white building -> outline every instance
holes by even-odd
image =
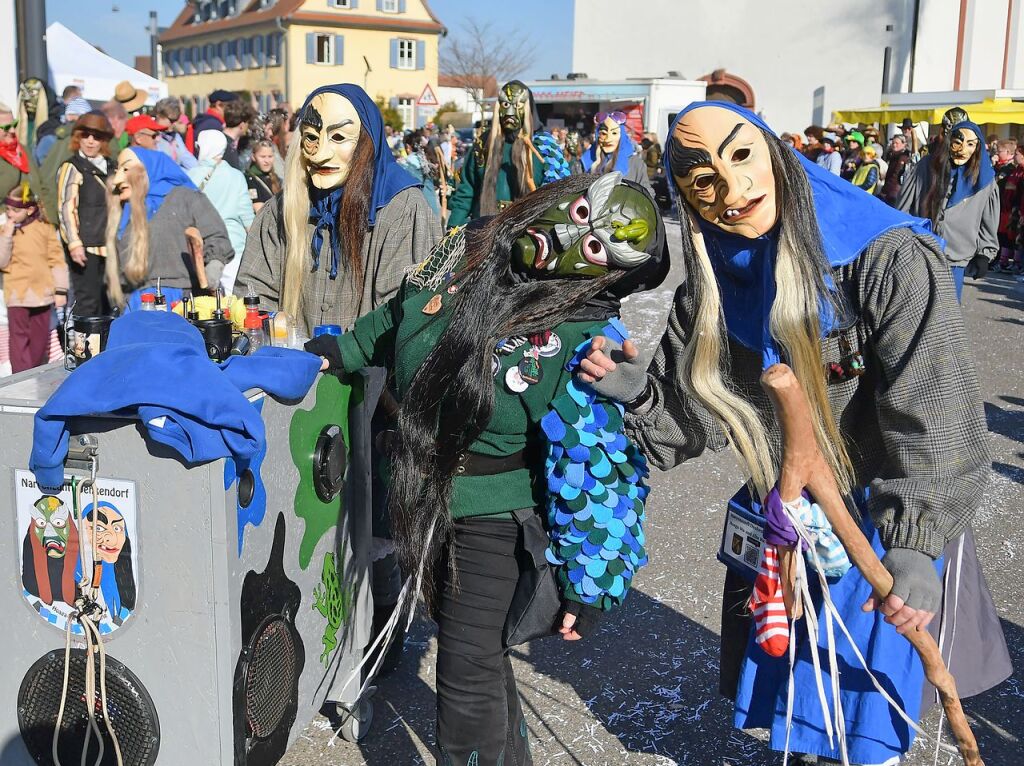
[[[671,71],[688,78],[708,81],[708,98],[727,98],[753,107],[777,130],[803,130],[809,123],[825,124],[833,111],[880,105],[882,92],[985,90],[1024,88],[1024,41],[1021,37],[1024,3],[1007,0],[890,0],[848,4],[782,0],[641,0],[629,4],[628,25],[623,27],[623,5],[617,0],[583,0],[575,2],[572,70],[597,79],[662,76]]]

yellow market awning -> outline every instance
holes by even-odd
[[[898,123],[909,117],[914,123],[923,121],[933,124],[939,123],[944,113],[953,106],[959,106],[966,109],[972,121],[980,125],[989,124],[1024,124],[1024,102],[1007,99],[986,99],[982,102],[953,104],[934,106],[910,106],[900,107],[891,105],[871,108],[837,111],[832,113],[832,121],[839,123]]]

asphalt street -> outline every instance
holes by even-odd
[[[732,705],[717,693],[719,622],[723,568],[715,558],[721,534],[724,504],[743,480],[734,459],[728,453],[707,455],[666,473],[653,473],[647,523],[650,565],[640,572],[625,606],[608,618],[599,634],[573,645],[551,638],[513,652],[513,661],[529,724],[532,753],[537,766],[671,765],[774,766],[783,760],[765,746],[763,734],[736,731],[731,727]],[[1014,766],[1024,763],[1024,607],[1021,583],[1024,560],[1024,526],[1018,521],[1024,502],[1024,285],[998,275],[965,287],[963,308],[982,386],[993,458],[992,478],[975,522],[979,555],[999,611],[1017,672],[1001,686],[964,702],[988,766]],[[325,718],[313,722],[281,763],[285,766],[401,766],[434,763],[430,748],[434,738],[434,627],[427,620],[415,622],[400,669],[379,684],[371,732],[359,746],[336,738]],[[631,298],[622,310],[627,324],[642,343],[651,346],[660,335],[675,286],[681,276],[677,265],[669,282],[658,290]],[[933,765],[934,751],[919,742],[905,762],[909,766]],[[933,734],[940,725],[937,708],[922,723]],[[673,255],[678,252],[678,225],[668,224]],[[959,764],[959,758],[940,753],[937,764]]]

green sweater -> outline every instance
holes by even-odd
[[[392,370],[399,399],[403,397],[420,365],[435,346],[450,321],[450,305],[454,300],[443,283],[436,291],[418,288],[406,279],[395,298],[355,322],[351,330],[338,338],[345,370],[352,373],[366,366],[385,366]],[[490,422],[470,448],[470,452],[497,457],[512,455],[544,439],[538,423],[548,413],[551,400],[564,391],[570,375],[564,368],[577,346],[604,323],[586,321],[564,323],[552,329],[561,341],[561,348],[554,356],[540,358],[541,380],[521,393],[512,392],[505,383],[506,372],[521,361],[529,344],[523,344],[509,354],[499,356],[500,368],[495,378],[494,410]],[[493,515],[536,506],[543,502],[546,485],[542,465],[489,476],[455,476],[451,509],[453,518]],[[441,311],[432,317],[422,310],[435,295],[441,295]]]
[[[449,218],[447,224],[448,228],[462,225],[480,216],[479,203],[487,162],[478,163],[475,148],[467,153],[462,171],[461,179],[449,202]],[[502,146],[502,158],[496,181],[496,198],[498,202],[514,200],[508,179],[509,175],[515,172],[511,154],[512,144],[505,142]],[[538,188],[544,183],[544,163],[531,152],[534,182]],[[527,192],[523,188],[522,195]]]

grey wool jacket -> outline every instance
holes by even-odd
[[[127,291],[149,286],[155,286],[159,277],[161,286],[188,289],[194,285],[189,265],[193,262],[184,232],[187,227],[196,227],[202,235],[204,260],[209,284],[214,285],[219,281],[224,265],[235,257],[225,225],[218,212],[205,195],[196,190],[185,187],[176,187],[167,194],[158,210],[148,222],[149,256],[149,272],[143,284],[127,284],[124,277],[124,266],[130,256],[133,231],[130,223],[117,241],[117,253],[122,281]]]
[[[867,507],[886,547],[914,548],[934,558],[971,523],[990,472],[986,423],[978,383],[949,270],[938,244],[931,236],[917,236],[907,229],[894,229],[875,239],[855,261],[832,272],[847,305],[846,338],[864,354],[865,375],[828,385],[831,407],[846,441],[858,486],[869,488]],[[677,379],[677,365],[691,332],[694,306],[685,281],[676,294],[667,327],[648,372],[646,390],[627,411],[626,428],[653,465],[665,470],[700,454],[705,448],[724,449],[727,440],[708,411],[684,393]],[[729,338],[730,381],[761,413],[776,451],[782,441],[771,405],[759,384],[761,356]],[[821,341],[824,364],[842,360],[839,338],[836,332]]]
[[[426,259],[441,237],[441,228],[421,189],[413,187],[398,192],[377,214],[375,223],[364,238],[362,250],[364,277],[361,289],[342,258],[336,280],[331,280],[329,274],[331,259],[329,237],[325,237],[317,270],[304,279],[302,297],[302,318],[310,335],[314,327],[321,324],[337,324],[346,330],[357,319],[388,300],[397,292],[408,269]],[[262,306],[274,310],[279,309],[282,296],[286,244],[281,207],[282,195],[277,195],[261,208],[249,232],[234,289],[236,295],[245,295],[250,284],[260,297]],[[308,224],[303,236],[308,244],[313,234],[313,224]],[[310,270],[314,260],[310,257]]]
[[[997,233],[1000,207],[999,190],[994,178],[989,185],[949,209],[944,206],[950,195],[952,186],[947,189],[939,216],[934,228],[935,234],[946,241],[945,255],[952,266],[964,266],[976,255],[984,255],[991,259],[997,255],[999,248]],[[907,173],[897,203],[899,209],[914,216],[927,217],[924,207],[924,200],[931,183],[931,164],[927,156],[915,165],[912,172]]]

